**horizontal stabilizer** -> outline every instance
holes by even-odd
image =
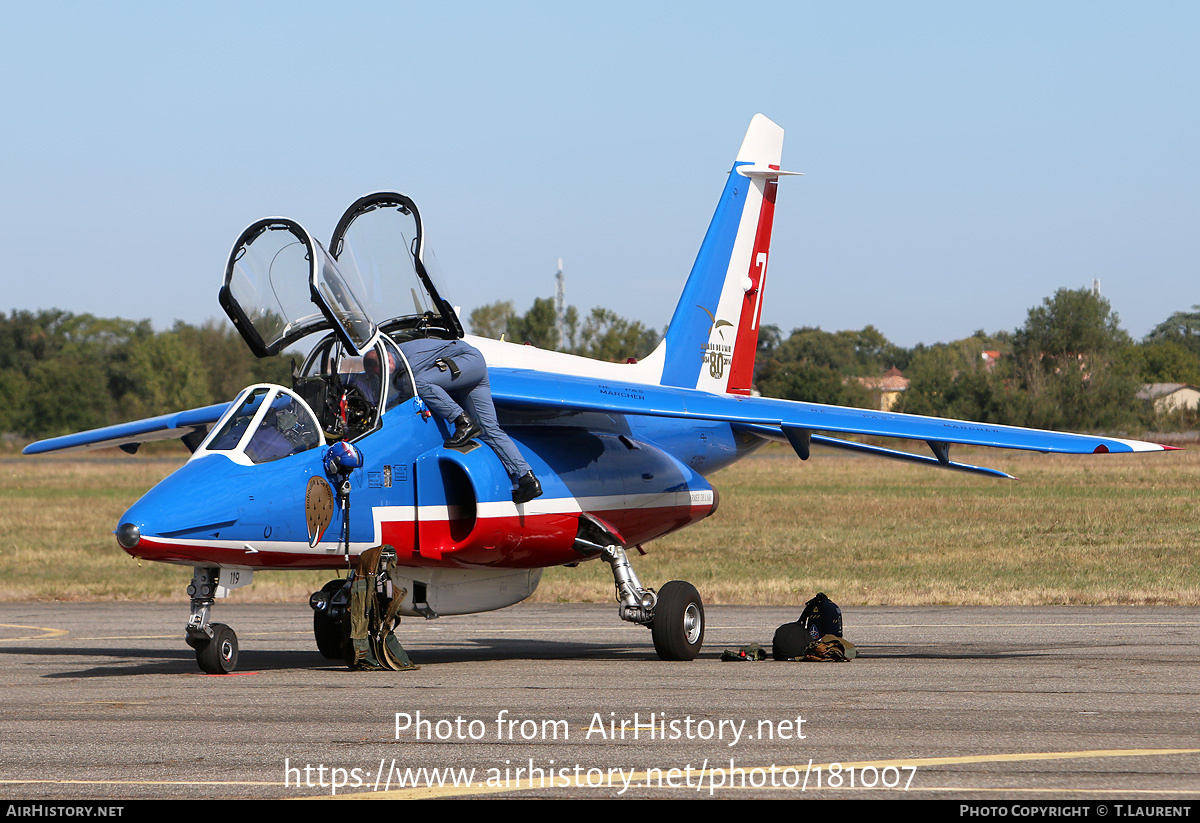
[[[23,448],[23,454],[30,455],[42,454],[57,451],[72,451],[116,447],[131,451],[140,443],[186,437],[220,419],[231,404],[222,403],[92,430],[35,442]]]
[[[776,168],[757,166],[738,166],[736,169],[737,173],[748,178],[756,178],[768,180],[775,180],[782,176],[804,176],[802,172],[783,171]]]

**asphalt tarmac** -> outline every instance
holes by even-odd
[[[229,676],[202,675],[182,637],[187,605],[0,603],[0,795],[8,799],[497,797],[898,798],[1161,803],[1200,798],[1200,609],[1156,607],[848,608],[844,633],[861,651],[851,663],[720,662],[721,650],[754,642],[769,645],[775,627],[798,616],[798,608],[710,606],[704,653],[691,663],[659,662],[646,629],[620,622],[614,605],[522,605],[495,613],[403,623],[399,637],[421,669],[413,672],[350,672],[319,657],[311,636],[311,612],[306,605],[241,605],[218,602],[213,617],[234,627],[242,644],[238,670]]]

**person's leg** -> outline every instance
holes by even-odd
[[[465,395],[459,396],[469,416],[481,426],[482,430],[480,437],[497,455],[514,481],[532,470],[513,442],[499,425],[490,391],[490,384],[485,361],[481,355],[471,352],[453,358],[462,371],[459,379],[465,385],[475,383]]]
[[[448,392],[454,390],[450,372],[431,367],[414,374],[415,389],[418,395],[434,414],[451,424],[463,414],[463,410],[454,400]]]

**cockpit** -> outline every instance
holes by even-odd
[[[247,465],[269,462],[341,439],[354,440],[380,426],[383,413],[414,396],[412,373],[395,341],[417,336],[462,337],[462,326],[453,308],[441,295],[430,270],[419,214],[412,199],[394,192],[380,192],[359,199],[342,215],[327,249],[297,222],[286,218],[266,218],[249,226],[233,245],[219,302],[256,356],[272,356],[305,337],[326,332],[293,375],[292,387],[254,386],[244,390],[195,454],[219,452]]]
[[[313,410],[320,421],[326,440],[355,439],[379,426],[382,414],[415,395],[411,373],[407,362],[394,342],[381,334],[374,347],[362,357],[346,349],[336,335],[330,334],[320,341],[308,356],[293,382],[293,388]]]

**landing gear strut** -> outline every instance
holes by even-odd
[[[643,587],[634,572],[624,548],[618,545],[610,545],[601,548],[601,556],[612,567],[621,619],[650,627],[656,651],[661,660],[690,661],[697,657],[703,644],[705,621],[703,604],[699,594],[693,585],[685,581],[670,581],[659,592]]]
[[[209,623],[210,611],[217,593],[219,569],[196,566],[194,572],[193,579],[187,590],[190,597],[191,614],[186,629],[186,642],[196,651],[196,659],[202,671],[211,674],[228,674],[236,668],[238,653],[238,642],[234,630],[223,623]]]

